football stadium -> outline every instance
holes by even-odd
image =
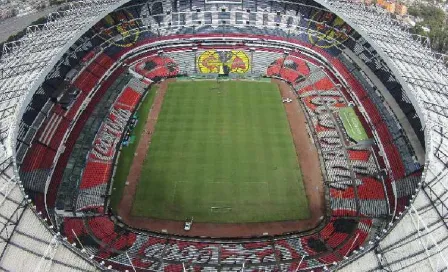
[[[0,240],[0,270],[5,271],[318,271],[446,271],[448,267],[447,181],[448,175],[448,56],[431,51],[428,38],[416,35],[380,8],[358,1],[326,0],[85,0],[69,2],[36,25],[31,25],[3,45],[0,55]]]

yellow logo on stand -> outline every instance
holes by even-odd
[[[324,11],[319,11],[314,14],[309,22],[308,27],[309,27],[308,36],[309,40],[312,44],[322,48],[329,48],[340,44],[346,41],[349,37],[349,33],[352,29],[344,20],[337,16],[332,13]]]
[[[230,51],[225,51],[209,50],[200,54],[198,58],[197,63],[198,68],[201,73],[212,73],[225,74],[226,72],[235,73],[246,73],[250,68],[250,61],[248,55],[243,51],[232,50]]]
[[[111,17],[113,16],[107,15],[99,24],[103,23],[107,28],[104,29],[104,26],[100,27],[99,32],[99,37],[111,44],[120,47],[130,47],[134,45],[137,41],[140,35],[140,32],[137,21],[128,19],[121,13],[116,14],[117,18],[115,19]],[[122,11],[126,13],[128,18],[133,18],[132,14],[128,12]],[[118,39],[118,35],[122,36]],[[116,20],[120,20],[117,23]]]

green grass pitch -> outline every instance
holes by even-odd
[[[244,222],[260,222],[307,219],[311,216],[294,145],[286,115],[277,86],[271,83],[230,81],[217,83],[216,81],[170,82],[158,119],[139,182],[132,210],[132,215],[146,217],[175,220],[184,220],[193,216],[195,222],[235,223]]]
[[[344,107],[346,108],[341,108],[339,111],[339,115],[342,121],[343,125],[349,136],[351,138],[357,142],[365,140],[369,139],[368,138],[368,136],[365,130],[355,112],[353,108],[351,107]]]

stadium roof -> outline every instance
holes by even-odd
[[[440,271],[448,267],[447,249],[448,227],[446,220],[448,210],[446,197],[448,176],[448,79],[447,56],[432,52],[429,48],[429,39],[412,35],[383,11],[357,3],[341,1],[326,1],[316,0],[322,5],[342,18],[361,34],[389,66],[407,93],[424,125],[426,146],[426,156],[424,178],[421,184],[422,188],[407,212],[395,216],[404,217],[395,227],[392,223],[384,232],[391,232],[385,239],[373,243],[379,243],[377,250],[364,255],[353,263],[347,266],[347,271],[372,270],[383,267],[390,270],[417,269]],[[0,215],[0,253],[0,267],[6,270],[46,270],[65,271],[69,269],[84,271],[91,271],[96,269],[90,261],[75,254],[61,237],[46,226],[32,210],[21,185],[14,160],[15,144],[19,121],[33,94],[59,59],[78,38],[104,16],[128,1],[124,0],[88,0],[70,3],[68,10],[52,13],[48,16],[49,20],[45,25],[27,27],[25,36],[18,41],[5,44],[0,61],[0,186],[1,190]],[[17,259],[28,260],[17,267]],[[35,236],[39,239],[28,239]]]

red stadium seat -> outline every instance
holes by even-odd
[[[88,161],[82,175],[82,180],[80,185],[80,189],[85,189],[100,185],[102,184],[106,184],[109,180],[112,168],[111,164],[100,162]]]

